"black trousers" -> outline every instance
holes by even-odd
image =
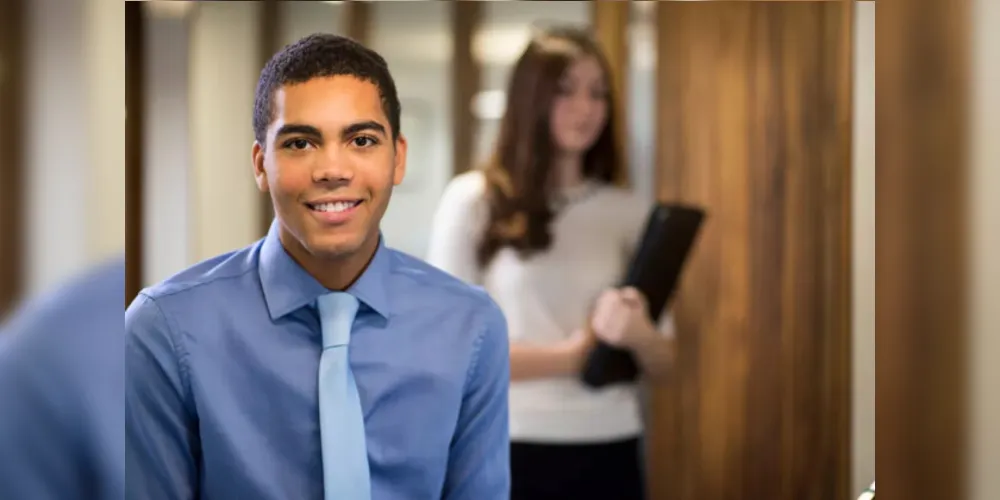
[[[512,500],[644,500],[644,490],[641,453],[638,438],[598,444],[542,444],[512,442],[511,447]]]

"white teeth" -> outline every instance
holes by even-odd
[[[333,203],[327,203],[315,205],[313,207],[314,210],[322,212],[340,212],[345,211],[355,206],[355,202],[337,202]]]

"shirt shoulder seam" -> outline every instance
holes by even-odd
[[[206,279],[201,279],[178,283],[174,283],[168,287],[163,284],[143,290],[143,294],[152,299],[158,299],[177,295],[203,286],[207,286],[218,282],[222,280],[229,280],[241,278],[247,274],[256,271],[258,267],[254,266],[242,270],[238,273],[216,276]]]
[[[465,385],[467,389],[472,384],[480,363],[482,346],[489,331],[492,326],[492,319],[489,313],[490,311],[489,307],[485,307],[482,314],[483,319],[477,336],[472,347],[472,359],[467,373]],[[480,302],[480,307],[484,304]]]
[[[156,298],[145,292],[142,293],[148,300],[162,320],[165,330],[166,336],[176,360],[178,372],[184,393],[183,398],[190,406],[191,402],[191,395],[189,353],[184,347],[179,337],[176,333],[176,323],[167,314],[159,303]],[[164,296],[173,295],[173,293],[162,295]]]

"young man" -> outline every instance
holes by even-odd
[[[125,472],[123,425],[124,386],[122,307],[124,295],[124,259],[116,259],[29,303],[0,331],[0,499],[65,500],[119,500],[123,499]]]
[[[384,58],[353,41],[333,35],[311,35],[281,50],[264,68],[257,88],[254,119],[253,170],[260,190],[270,193],[277,217],[267,237],[252,246],[203,262],[142,293],[126,312],[126,499],[147,500],[301,499],[388,500],[438,499],[497,500],[509,498],[508,404],[509,358],[505,320],[491,298],[422,262],[386,247],[378,228],[393,189],[404,178],[407,142],[399,131],[400,104]]]

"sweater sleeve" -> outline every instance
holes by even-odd
[[[479,170],[457,175],[447,186],[441,198],[433,219],[427,256],[428,263],[471,284],[482,285],[483,274],[477,262],[476,250],[488,220],[488,207],[484,196],[486,187],[484,175]]]

